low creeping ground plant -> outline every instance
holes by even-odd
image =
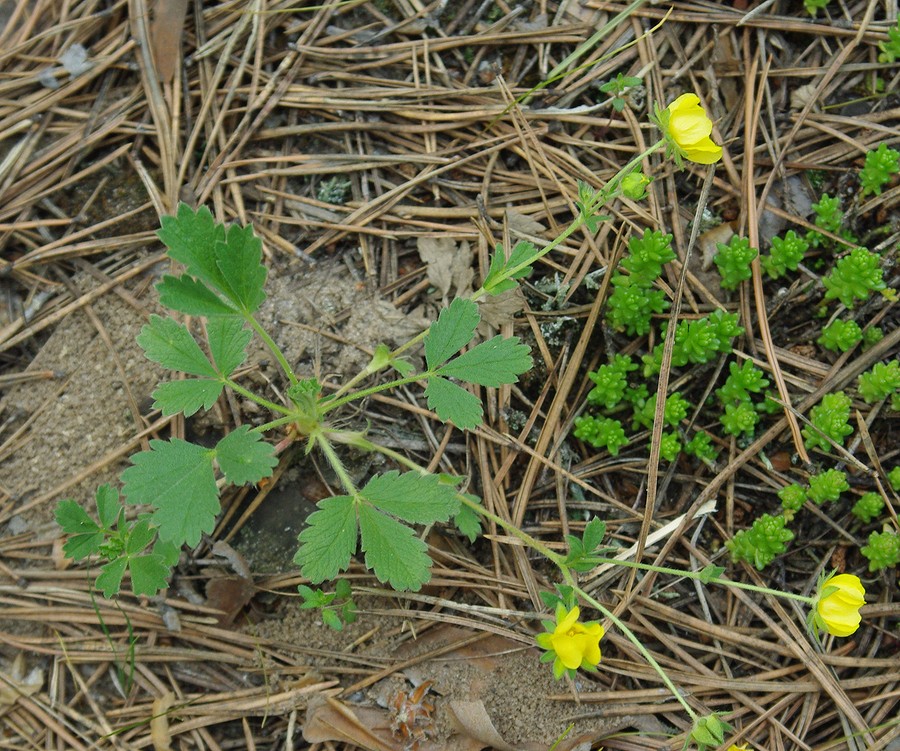
[[[836,319],[824,327],[817,341],[824,348],[837,352],[846,352],[863,340],[863,334],[858,324],[852,320]]]
[[[851,400],[843,391],[824,395],[819,404],[812,408],[810,415],[810,424],[802,429],[805,445],[807,449],[819,447],[827,452],[832,448],[829,439],[839,445],[843,446],[845,438],[854,431],[849,423]]]
[[[863,169],[859,173],[860,184],[863,189],[863,195],[870,193],[880,196],[884,186],[891,180],[892,176],[900,171],[900,152],[894,149],[888,148],[885,143],[881,143],[878,148],[867,152]]]
[[[886,286],[883,277],[880,256],[862,247],[853,249],[850,254],[839,259],[829,275],[823,277],[822,281],[826,289],[825,300],[837,299],[848,308],[853,308],[856,300],[867,300],[871,292],[884,290]]]
[[[717,243],[718,252],[713,259],[722,277],[721,285],[723,289],[736,289],[742,281],[749,279],[752,275],[751,263],[758,255],[757,249],[750,247],[748,239],[734,235],[727,244]]]
[[[134,594],[152,595],[167,587],[183,546],[194,547],[215,528],[222,487],[252,485],[272,476],[279,451],[296,442],[321,456],[337,479],[340,494],[320,500],[300,536],[295,561],[309,585],[336,579],[359,553],[374,578],[398,591],[420,589],[430,578],[431,559],[416,527],[450,523],[474,542],[483,518],[547,559],[560,573],[555,593],[539,593],[555,616],[536,639],[557,677],[599,665],[604,628],[599,622],[580,619],[584,606],[594,610],[633,643],[691,719],[688,737],[701,749],[721,745],[730,726],[714,712],[701,717],[633,631],[611,610],[578,585],[576,575],[604,564],[629,567],[796,600],[809,608],[816,626],[846,636],[858,627],[850,610],[864,593],[839,577],[815,598],[723,579],[723,568],[711,564],[698,571],[666,568],[607,556],[614,549],[602,546],[606,525],[595,517],[585,524],[582,536],[566,535],[567,553],[561,554],[479,503],[478,497],[463,491],[463,478],[429,472],[407,457],[369,439],[364,431],[348,428],[350,405],[378,393],[419,384],[428,407],[443,421],[469,431],[482,424],[483,403],[467,386],[494,388],[514,383],[532,364],[529,348],[516,337],[497,336],[478,342],[479,300],[515,288],[539,260],[580,229],[596,232],[602,205],[622,194],[621,182],[654,152],[667,150],[680,166],[685,159],[708,165],[721,158],[721,148],[710,139],[712,127],[695,94],[685,94],[654,116],[664,136],[624,166],[601,190],[579,184],[576,217],[561,234],[541,249],[520,241],[509,252],[497,245],[481,287],[469,296],[452,299],[427,329],[393,351],[379,343],[369,364],[349,381],[332,387],[314,377],[297,374],[255,315],[265,298],[261,243],[250,227],[217,223],[208,209],[180,205],[175,216],[163,217],[159,237],[182,272],[164,277],[157,287],[163,307],[206,324],[191,328],[174,317],[152,316],[137,339],[147,358],[180,375],[153,391],[154,407],[166,415],[190,415],[212,406],[227,389],[271,412],[271,420],[259,426],[239,425],[209,448],[176,438],[150,440],[149,449],[135,454],[121,478],[121,491],[106,484],[96,494],[97,520],[71,499],[57,505],[57,520],[67,535],[65,555],[100,563],[96,586],[108,597],[117,595],[127,574]],[[677,364],[702,363],[730,350],[732,338],[743,332],[736,315],[719,310],[675,329]],[[608,371],[597,371],[595,402],[605,407],[630,401],[639,424],[646,425],[648,405],[654,401],[645,384],[623,384],[623,377],[636,369],[630,359],[613,359]],[[645,294],[672,255],[667,235],[647,232],[623,264],[624,277]],[[254,335],[262,341],[282,370],[285,384],[276,402],[247,388],[238,375]],[[332,593],[300,583],[301,607],[320,610],[324,623],[338,630],[357,616],[349,583],[340,579]],[[356,481],[339,457],[338,445],[381,454],[395,467]],[[756,526],[757,548],[774,556],[792,535],[782,518]],[[734,394],[754,393],[764,381],[755,371],[741,367],[730,387]],[[676,392],[666,401],[665,420],[676,430],[687,415],[688,405]],[[591,428],[613,453],[624,438],[613,420]],[[690,444],[697,456],[715,457],[709,435],[698,431]],[[663,435],[663,454],[675,458],[682,443],[674,429]],[[405,355],[420,347],[424,363],[417,371]],[[834,593],[847,590],[857,599],[838,603]],[[655,349],[650,370],[659,370]],[[274,432],[278,446],[263,437]]]

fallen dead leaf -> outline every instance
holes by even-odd
[[[174,703],[175,697],[173,693],[169,691],[154,700],[152,708],[152,716],[150,722],[150,733],[154,751],[171,751],[171,734],[169,724],[168,713]]]
[[[472,253],[469,243],[465,241],[459,243],[451,238],[419,238],[417,245],[418,253],[426,265],[428,279],[441,293],[445,303],[452,287],[458,295],[463,295],[470,290],[474,274],[472,266]]]
[[[16,703],[20,697],[33,695],[40,691],[44,683],[44,671],[39,667],[32,668],[26,675],[26,664],[24,654],[19,652],[14,659],[8,670],[0,670],[0,711],[10,707]]]

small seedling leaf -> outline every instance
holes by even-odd
[[[720,577],[724,573],[725,568],[720,566],[716,566],[712,564],[707,564],[699,573],[698,579],[704,584],[708,584],[712,581]]]
[[[160,303],[167,308],[192,316],[236,316],[239,312],[231,305],[222,299],[203,282],[185,274],[179,277],[165,275],[161,282],[156,285],[160,298]]]
[[[184,372],[191,375],[217,378],[217,373],[193,337],[184,325],[171,318],[164,318],[157,315],[152,315],[149,323],[144,326],[135,340],[144,351],[147,358],[171,370]]]
[[[301,567],[301,573],[313,583],[335,578],[340,571],[347,568],[357,546],[356,505],[352,496],[337,496],[321,500],[318,505],[318,510],[308,517],[307,522],[309,526],[300,533],[299,538],[300,546],[293,560]]]
[[[244,323],[240,318],[219,316],[210,319],[207,326],[207,336],[211,355],[220,375],[227,377],[246,360],[246,348],[252,336],[252,332],[244,327]]]
[[[122,473],[123,492],[129,504],[148,504],[157,509],[152,515],[152,522],[158,526],[160,538],[178,545],[186,543],[192,547],[197,545],[203,532],[211,532],[220,507],[212,464],[214,451],[174,438],[168,441],[154,440],[150,442],[151,449],[134,455],[131,459],[133,465]]]
[[[532,368],[529,346],[519,343],[518,337],[505,338],[501,336],[497,336],[480,344],[441,367],[437,372],[444,376],[451,376],[484,386],[497,387],[504,384],[516,383],[518,375]]]
[[[501,244],[497,244],[495,251],[492,257],[489,271],[483,282],[483,288],[491,295],[497,295],[516,287],[515,279],[527,277],[533,271],[530,264],[537,254],[536,248],[531,242],[521,241],[515,245],[509,259],[505,258],[504,252]],[[525,262],[529,264],[515,271],[513,269]]]
[[[153,407],[162,411],[163,415],[168,416],[181,413],[188,417],[193,416],[201,407],[208,411],[216,401],[224,388],[223,384],[219,381],[207,379],[185,379],[160,384],[152,395],[154,399]]]
[[[480,320],[477,304],[470,300],[455,298],[448,307],[442,310],[437,320],[430,327],[425,339],[424,346],[427,366],[432,371],[471,341]]]
[[[249,426],[243,425],[234,430],[216,444],[216,454],[220,468],[228,481],[236,486],[259,482],[262,478],[272,476],[273,467],[278,463],[274,446],[263,441],[260,433],[251,431]]]
[[[594,517],[587,523],[582,537],[584,549],[588,554],[594,553],[601,544],[606,533],[606,524],[598,518]]]
[[[340,632],[343,628],[343,624],[341,621],[339,616],[333,610],[327,609],[323,609],[321,612],[323,623],[332,629],[332,630]]]
[[[252,226],[243,227],[232,224],[227,230],[224,240],[220,240],[216,243],[215,250],[218,265],[227,286],[222,291],[247,314],[255,312],[265,298],[264,286],[267,273],[265,268],[261,263],[261,240],[255,235]]]
[[[100,525],[107,529],[112,529],[113,525],[117,522],[122,505],[118,490],[113,487],[109,484],[99,486],[96,492],[95,497]]]
[[[464,504],[460,504],[460,508],[453,520],[456,527],[466,538],[473,544],[480,534],[482,529],[480,516],[468,506]],[[476,495],[465,493],[464,496],[471,501],[480,505],[480,498]]]
[[[161,228],[156,234],[169,250],[168,256],[185,265],[189,273],[224,293],[228,285],[217,263],[216,245],[225,239],[225,230],[223,225],[217,223],[207,207],[201,207],[195,212],[186,204],[182,203],[178,206],[176,216],[165,216],[161,218]]]
[[[415,536],[413,530],[400,522],[367,505],[360,505],[359,510],[359,523],[362,549],[365,553],[365,565],[373,571],[380,582],[387,583],[397,591],[418,591],[431,577],[430,569],[431,561],[427,554],[427,545]]]
[[[480,400],[475,396],[459,386],[443,378],[433,377],[428,380],[425,390],[428,406],[436,412],[441,420],[445,422],[451,422],[461,429],[473,429],[482,423],[483,410]]]

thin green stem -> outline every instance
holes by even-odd
[[[292,385],[298,383],[298,379],[281,350],[261,325],[251,315],[247,319],[253,329],[261,338],[276,359]]]
[[[224,383],[235,392],[274,412],[288,416],[292,415],[292,411],[286,407],[270,401],[253,393],[230,379],[225,379]]]
[[[506,271],[504,276],[498,282],[513,278],[515,274],[530,266],[555,249],[586,223],[586,217],[590,216],[618,194],[621,180],[630,173],[647,157],[665,145],[663,138],[632,159],[610,179],[603,190],[596,192],[594,201],[580,212],[566,229],[534,255]],[[344,397],[357,383],[381,368],[373,369],[367,367],[339,388],[334,395],[340,405],[351,399]],[[387,365],[405,352],[423,341],[429,331],[426,329],[391,352]],[[472,300],[476,301],[487,292],[483,286],[467,297]],[[409,380],[393,381],[393,385],[410,382]],[[333,402],[326,407],[330,410],[334,406]]]
[[[404,385],[426,379],[434,375],[432,372],[425,372],[409,377],[397,379],[381,384],[369,387],[335,399],[335,398],[320,403],[320,416],[325,414],[330,411],[354,400],[361,399],[374,394]]]
[[[703,581],[704,577],[702,571],[692,571],[658,566],[625,560],[600,557],[590,557],[585,561],[597,564],[608,564],[672,575],[695,580]],[[809,604],[813,603],[816,599],[806,596],[782,591],[745,583],[714,577],[703,583],[716,584],[771,595],[794,600]]]
[[[563,570],[564,576],[576,594],[610,620],[632,643],[638,650],[647,662],[658,674],[666,686],[691,718],[692,722],[697,722],[700,718],[683,697],[677,687],[662,667],[634,633],[617,616],[595,599],[575,585],[574,579],[569,571]]]
[[[284,416],[255,427],[251,429],[253,432],[264,433],[280,426],[296,422],[299,418],[299,414],[294,413]]]
[[[351,445],[364,451],[371,452],[377,452],[392,459],[398,463],[412,470],[422,473],[428,472],[427,470],[398,452],[368,440],[363,434],[346,432],[347,439],[339,437],[334,439],[347,445]],[[340,433],[343,431],[334,431]]]
[[[472,501],[461,493],[456,496],[462,503],[480,515],[492,521],[511,535],[543,555],[565,573],[568,569],[564,557],[554,552],[538,540],[524,532],[514,525],[489,511],[479,504]]]
[[[350,495],[356,495],[358,491],[353,481],[329,440],[320,432],[318,431],[311,434],[309,438],[312,441],[320,448],[340,481],[346,492]]]

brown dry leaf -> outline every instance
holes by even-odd
[[[493,746],[499,749],[546,749],[563,733],[567,724],[562,718],[582,713],[574,702],[549,701],[548,697],[558,692],[559,688],[547,666],[538,661],[538,649],[499,635],[493,635],[471,642],[472,632],[453,626],[442,626],[431,630],[417,640],[398,649],[395,656],[404,659],[433,650],[440,652],[439,656],[424,659],[403,672],[415,686],[427,679],[434,682],[435,692],[444,698],[436,703],[435,728],[443,728],[445,718],[456,731],[449,739],[438,734],[433,742],[442,742],[447,749],[480,749]],[[594,743],[627,726],[643,727],[642,719],[628,716],[604,717],[598,715],[577,720],[572,734],[558,744],[557,751],[571,751],[588,739]],[[449,652],[443,651],[456,641],[464,645]]]
[[[525,235],[534,236],[541,236],[546,228],[542,223],[525,214],[516,211],[512,209],[507,209],[506,214],[507,223],[513,232]]]
[[[150,722],[150,733],[154,751],[171,751],[171,735],[168,718],[168,713],[174,703],[175,697],[173,692],[169,691],[154,700],[152,708],[152,716]]]
[[[465,241],[459,243],[451,238],[431,238],[423,237],[418,240],[417,249],[422,260],[426,263],[428,280],[439,290],[446,301],[451,289],[455,287],[457,294],[462,295],[470,290],[474,274],[472,266],[472,253],[469,243]]]
[[[449,712],[461,735],[477,742],[477,749],[489,748],[493,747],[499,751],[541,751],[545,748],[545,744],[537,744],[527,743],[514,746],[507,743],[499,734],[489,716],[482,701],[449,701]]]
[[[157,0],[154,16],[150,29],[150,34],[152,49],[152,54],[158,77],[162,82],[170,82],[174,76],[177,62],[181,54],[181,41],[187,7],[187,0]]]
[[[723,223],[704,232],[698,237],[698,246],[701,252],[702,266],[702,271],[708,271],[714,266],[714,258],[718,252],[717,243],[727,244],[735,234],[731,226],[727,223]]]
[[[526,302],[523,294],[520,288],[517,287],[495,296],[491,296],[479,303],[479,311],[481,315],[482,322],[498,329],[505,324],[513,322],[516,314],[525,308]]]
[[[817,83],[813,82],[808,84],[802,85],[798,87],[791,93],[790,100],[790,105],[793,110],[801,110],[805,108],[810,99],[814,95],[817,88]]]
[[[256,593],[256,588],[252,580],[241,576],[228,575],[220,576],[213,575],[206,583],[205,590],[207,599],[206,606],[223,612],[217,616],[218,626],[227,626],[232,624],[245,605],[249,602]]]
[[[41,689],[44,683],[44,671],[39,667],[34,668],[26,674],[26,666],[24,654],[19,652],[14,659],[8,670],[0,670],[0,711],[13,706],[20,697],[33,695]]]
[[[333,741],[348,742],[372,751],[403,751],[401,746],[392,737],[390,729],[390,718],[387,711],[368,707],[356,707],[352,709],[332,697],[319,696],[310,700],[303,729],[303,739],[310,743],[323,743]]]

